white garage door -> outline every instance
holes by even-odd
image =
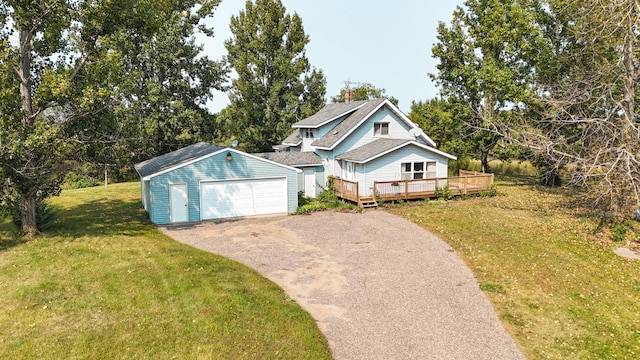
[[[286,178],[257,179],[249,179],[226,181],[205,182],[201,183],[201,216],[203,220],[279,213],[287,213],[287,183]]]

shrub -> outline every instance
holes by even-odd
[[[315,201],[313,201],[298,207],[296,211],[296,214],[307,214],[312,212],[321,211],[327,210],[329,208],[327,204],[321,202]]]
[[[313,201],[312,200],[304,195],[304,191],[299,191],[298,194],[298,207],[300,207],[308,204]]]
[[[435,195],[437,199],[442,200],[449,200],[453,198],[453,194],[450,189],[448,184],[444,185],[446,186],[441,187],[437,187],[435,190]]]
[[[492,197],[497,196],[497,187],[495,183],[491,185],[490,190],[478,192],[481,197]]]
[[[68,189],[75,189],[93,187],[99,185],[100,183],[99,181],[88,176],[83,174],[79,174],[75,172],[70,172],[65,175],[64,182],[61,188]]]
[[[628,231],[630,228],[627,224],[621,223],[622,224],[617,224],[611,227],[613,240],[616,242],[620,242],[624,240]]]

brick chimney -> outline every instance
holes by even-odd
[[[349,89],[346,89],[344,95],[345,103],[349,103],[354,100],[354,95],[353,90]]]

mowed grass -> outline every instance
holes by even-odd
[[[613,248],[624,245],[603,241],[604,234],[592,235],[599,222],[579,207],[583,194],[563,190],[542,188],[534,185],[530,177],[498,182],[500,196],[493,198],[478,198],[433,205],[424,204],[396,209],[392,211],[424,227],[441,237],[455,249],[474,273],[480,285],[494,305],[506,328],[515,338],[519,346],[530,359],[640,359],[640,261],[621,258],[613,253]]]
[[[0,219],[0,358],[11,359],[263,359],[331,359],[328,345],[313,319],[275,285],[252,270],[236,262],[180,244],[164,235],[149,222],[139,202],[139,184],[127,183],[87,189],[67,190],[51,201],[56,217],[44,236],[25,242],[16,237],[8,219]]]

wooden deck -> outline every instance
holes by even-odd
[[[334,184],[337,196],[343,199],[357,203],[360,207],[377,207],[377,200],[390,201],[432,198],[436,197],[436,189],[444,187],[448,184],[449,189],[453,195],[474,194],[490,190],[494,180],[494,175],[461,170],[460,176],[454,177],[411,180],[405,180],[374,182],[374,195],[359,195],[359,183],[342,179],[334,179]]]

